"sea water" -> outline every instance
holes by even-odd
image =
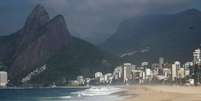
[[[0,89],[0,101],[114,101],[119,100],[122,98],[117,95],[114,95],[113,93],[121,91],[122,90],[118,87],[106,86],[98,86],[94,87],[91,87],[87,89],[81,88],[31,88],[27,89],[23,88],[17,89]]]

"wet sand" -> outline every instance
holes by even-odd
[[[124,96],[128,96],[121,100],[122,101],[201,101],[201,87],[196,87],[176,86],[171,86],[151,85],[150,86],[146,85],[140,85],[136,86],[129,86],[125,87],[126,90],[122,92],[118,95]]]

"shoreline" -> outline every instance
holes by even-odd
[[[196,87],[192,86],[188,87],[184,86],[177,86],[159,85],[133,85],[125,87],[126,90],[123,92],[116,93],[120,96],[124,97],[121,101],[201,101],[201,88],[200,86]]]
[[[63,89],[61,88],[66,89],[87,89],[91,87],[88,86],[59,86],[55,87],[3,87],[1,88],[0,86],[0,90],[3,89],[61,89],[59,88]]]

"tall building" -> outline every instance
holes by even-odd
[[[195,85],[196,85],[200,84],[201,80],[201,50],[200,49],[196,49],[193,53],[193,72],[194,76],[193,76],[195,81]]]
[[[0,71],[0,85],[1,87],[5,87],[7,84],[8,83],[7,72],[3,71]]]
[[[171,69],[172,75],[172,79],[174,82],[175,78],[178,78],[178,72],[181,68],[181,63],[179,61],[175,61],[173,65],[172,63],[172,71]]]
[[[171,69],[167,68],[163,68],[163,75],[167,80],[171,75]]]
[[[130,63],[124,63],[123,68],[123,82],[126,83],[127,83],[129,77],[131,72],[132,64]]]
[[[163,68],[164,60],[164,59],[165,58],[161,57],[160,56],[159,61],[160,68]]]
[[[193,62],[194,64],[201,65],[201,50],[200,49],[196,49],[193,53]]]
[[[172,73],[172,80],[174,81],[176,79],[177,75],[177,69],[175,64],[172,64],[171,75]]]
[[[184,67],[185,71],[185,76],[190,76],[192,73],[192,68],[193,70],[192,66],[193,68],[193,62],[186,62],[183,67]]]
[[[145,71],[145,79],[147,80],[151,80],[153,78],[153,74],[150,68],[146,68]]]
[[[121,78],[123,73],[122,74],[123,71],[121,66],[117,66],[114,70],[113,74],[114,76],[115,81],[116,80]]]

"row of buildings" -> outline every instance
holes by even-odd
[[[77,79],[75,80],[70,81],[71,84],[76,85],[82,85],[97,84],[95,85],[104,84],[119,84],[136,83],[140,84],[147,83],[176,83],[192,85],[197,85],[201,84],[201,49],[196,49],[193,53],[193,60],[189,62],[187,62],[183,64],[181,62],[177,61],[171,64],[165,62],[163,57],[160,57],[158,63],[154,63],[150,64],[149,62],[142,62],[141,65],[135,65],[131,63],[125,63],[120,66],[118,66],[114,69],[113,73],[107,73],[103,74],[102,72],[97,72],[94,74],[94,78],[85,78],[82,76],[77,76]],[[0,87],[4,87],[7,85],[8,81],[7,72],[4,71],[0,71]]]
[[[165,63],[164,58],[160,56],[158,63],[154,63],[150,64],[149,62],[142,62],[141,65],[135,65],[131,63],[125,63],[120,66],[118,66],[114,69],[113,73],[109,73],[103,74],[102,72],[98,72],[94,74],[94,78],[86,78],[86,79],[82,76],[78,76],[77,79],[70,83],[82,84],[80,85],[91,84],[120,84],[125,83],[123,84],[132,83],[136,83],[140,84],[147,83],[170,83],[175,84],[175,83],[192,85],[196,84],[196,85],[200,84],[201,80],[201,51],[200,49],[196,49],[193,53],[193,61],[187,62],[182,64],[181,62],[177,61],[173,63]]]
[[[133,83],[150,83],[150,82],[154,83],[167,81],[168,82],[176,82],[179,80],[181,80],[187,77],[190,77],[191,73],[191,68],[193,65],[193,63],[191,62],[186,62],[183,66],[179,61],[175,61],[173,64],[169,64],[161,62],[160,62],[157,64],[149,64],[148,62],[144,62],[139,66],[134,65],[130,63],[124,63],[123,66],[118,66],[120,67],[115,68],[114,75],[114,80],[119,80],[123,79],[123,82],[126,83],[130,82]],[[160,60],[164,59],[162,58],[158,59]]]

